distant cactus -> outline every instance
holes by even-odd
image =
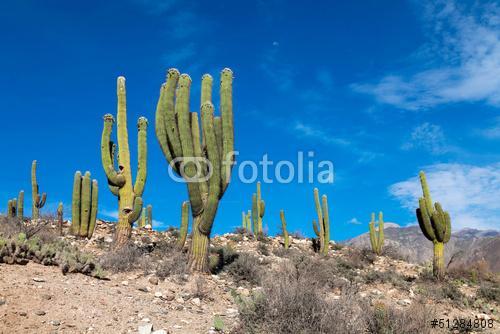
[[[20,219],[21,221],[23,220],[24,208],[24,191],[21,190],[17,199],[15,198],[9,200],[8,202],[6,216],[10,218],[14,218],[16,217]]]
[[[141,220],[140,218],[138,226],[143,228],[147,226],[148,224],[151,228],[153,226],[152,221],[152,205],[148,205],[147,207],[142,209]]]
[[[87,171],[82,178],[80,171],[76,171],[74,178],[72,204],[72,224],[70,230],[73,235],[82,237],[91,238],[95,228],[98,206],[98,185],[97,180],[91,180],[91,174]]]
[[[7,210],[6,215],[7,217],[12,218],[16,217],[16,210],[15,199],[11,199],[9,200],[8,201]]]
[[[315,233],[318,238],[317,241],[319,241],[318,250],[320,254],[326,255],[328,254],[330,238],[330,230],[329,211],[328,207],[327,196],[323,195],[320,203],[319,192],[317,188],[314,189],[314,197],[318,219],[318,223],[313,219],[313,228]]]
[[[444,244],[450,240],[451,234],[451,220],[448,212],[444,211],[443,210],[439,202],[437,202],[433,205],[429,189],[427,183],[425,174],[422,170],[419,175],[423,193],[423,197],[419,198],[419,208],[416,209],[416,214],[419,225],[425,237],[429,240],[433,242],[434,246],[433,269],[433,275],[438,278],[443,278],[445,273],[444,260]]]
[[[375,224],[375,213],[371,213],[371,221],[369,224],[369,233],[371,245],[373,252],[380,256],[382,252],[384,241],[384,228],[383,213],[379,211],[378,230],[376,229]]]
[[[17,217],[22,221],[24,217],[24,192],[22,189],[19,193],[17,201],[17,206],[16,211],[17,213]]]
[[[63,234],[63,204],[61,201],[58,205],[57,211],[57,215],[58,225],[59,235],[62,236]]]
[[[40,214],[40,209],[45,205],[46,201],[46,197],[47,197],[45,192],[40,195],[39,192],[39,186],[37,182],[36,172],[37,162],[35,159],[32,163],[31,175],[32,191],[32,219],[38,219]]]
[[[280,211],[280,215],[282,226],[282,230],[284,241],[284,248],[287,249],[289,248],[290,242],[290,238],[288,233],[287,228],[285,217],[284,210],[282,210]]]
[[[200,126],[197,112],[190,112],[189,102],[191,82],[191,78],[186,74],[181,75],[177,69],[169,69],[166,82],[162,85],[156,111],[156,135],[162,150],[168,162],[173,170],[188,180],[187,185],[193,224],[192,240],[188,258],[188,266],[192,271],[209,272],[209,253],[210,235],[219,203],[229,184],[234,158],[234,141],[232,95],[233,72],[229,69],[225,69],[221,72],[220,89],[220,116],[214,116],[214,106],[212,102],[212,77],[206,73],[202,78],[201,97],[201,112],[202,134],[200,139]],[[203,163],[208,160],[209,164]]]
[[[186,241],[189,223],[189,201],[185,201],[182,203],[181,216],[181,222],[177,244],[177,249],[182,250],[184,246]]]
[[[253,194],[252,199],[252,218],[254,233],[257,237],[261,237],[263,234],[263,225],[262,221],[265,213],[265,203],[261,197],[261,183],[257,181],[257,188],[256,193]]]
[[[146,118],[142,117],[138,118],[138,166],[135,184],[133,184],[132,177],[132,172],[130,164],[130,154],[128,138],[126,103],[126,90],[124,77],[118,77],[117,82],[117,93],[118,103],[117,112],[117,129],[118,149],[117,160],[118,170],[116,170],[115,163],[115,156],[116,146],[111,140],[111,134],[114,122],[114,117],[110,114],[104,115],[104,125],[101,142],[101,156],[103,168],[107,177],[109,189],[118,199],[119,204],[118,221],[115,238],[114,248],[121,247],[126,244],[130,237],[133,223],[140,217],[143,205],[142,196],[145,185],[147,173],[147,140],[146,136],[148,122]]]
[[[243,210],[242,213],[242,227],[246,232],[251,233],[252,233],[252,224],[251,215],[251,211],[249,210],[246,214]]]

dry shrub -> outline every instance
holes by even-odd
[[[482,284],[477,293],[478,297],[485,299],[487,301],[494,301],[498,303],[500,303],[500,288],[498,285],[494,284],[486,283],[486,282]]]
[[[106,270],[117,273],[118,272],[125,272],[133,270],[139,268],[140,260],[144,253],[140,248],[131,243],[130,243],[118,249],[110,251],[100,258],[100,262],[101,266]]]
[[[465,280],[472,284],[476,284],[485,281],[489,281],[493,282],[498,281],[496,275],[491,271],[488,263],[484,260],[480,260],[470,265],[461,264],[459,265],[454,265],[449,268],[447,272],[448,276],[454,279]]]
[[[406,255],[398,248],[393,245],[387,245],[383,247],[383,255],[392,259],[396,260],[409,262],[409,258],[408,255]]]
[[[410,307],[403,309],[397,309],[383,305],[385,304],[377,304],[373,309],[367,310],[367,325],[368,333],[383,334],[413,334],[418,333],[422,334],[431,333],[430,321],[434,318],[433,311],[428,308],[423,302],[420,303],[413,303]]]
[[[260,284],[262,274],[261,263],[257,257],[253,255],[244,253],[239,255],[234,261],[225,268],[225,271],[233,277],[238,282],[242,281],[246,281],[252,284],[256,285]]]
[[[157,276],[162,279],[173,276],[181,280],[185,280],[186,276],[189,272],[187,264],[188,261],[187,254],[180,252],[173,252],[173,253],[166,255],[162,261],[156,263],[156,267],[155,271]]]

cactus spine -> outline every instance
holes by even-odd
[[[284,241],[284,248],[287,249],[289,248],[290,242],[289,234],[288,234],[286,222],[285,217],[284,210],[282,210],[280,211],[280,215],[282,226],[282,230]]]
[[[439,202],[432,204],[432,200],[424,172],[420,171],[419,175],[423,193],[423,197],[419,198],[419,208],[416,209],[416,214],[419,225],[425,237],[429,240],[433,242],[434,246],[433,269],[433,275],[438,278],[443,278],[445,273],[444,260],[444,244],[450,240],[451,234],[451,220],[448,212],[444,211],[443,210]]]
[[[262,220],[265,213],[265,203],[261,197],[261,183],[257,181],[257,188],[256,193],[253,194],[252,199],[252,219],[253,223],[254,233],[257,237],[261,237],[263,234],[263,227]]]
[[[189,201],[185,201],[182,203],[181,214],[181,224],[179,233],[179,237],[177,243],[177,248],[178,250],[182,250],[184,246],[187,236],[189,221]]]
[[[146,118],[142,117],[138,118],[138,166],[135,184],[133,184],[132,177],[132,171],[130,165],[130,154],[128,138],[126,103],[126,90],[124,77],[118,77],[117,82],[117,112],[118,170],[115,169],[115,156],[116,146],[111,140],[111,134],[114,122],[114,117],[110,114],[104,115],[104,125],[101,142],[101,157],[103,168],[107,177],[110,190],[114,195],[118,197],[119,208],[118,221],[115,238],[115,248],[123,246],[130,238],[133,223],[139,218],[141,213],[143,204],[142,197],[145,185],[147,173],[147,140],[146,136],[148,122]]]
[[[46,195],[45,191],[40,197],[39,190],[39,186],[37,182],[36,172],[37,162],[35,159],[32,163],[31,175],[32,191],[32,219],[38,219],[40,214],[39,213],[40,209],[45,205],[46,201]]]
[[[94,232],[97,215],[98,205],[98,185],[97,180],[91,180],[91,176],[90,172],[86,171],[82,178],[81,172],[77,171],[74,177],[72,203],[72,218],[71,233],[76,236],[91,238]],[[62,204],[61,206],[61,213],[62,211]]]
[[[371,213],[371,221],[369,224],[369,233],[371,245],[373,252],[380,256],[382,252],[384,241],[384,228],[383,213],[379,211],[378,230],[376,229],[375,224],[375,213]]]
[[[63,204],[61,201],[58,205],[57,211],[57,215],[58,225],[59,235],[62,236],[63,234]]]
[[[330,238],[330,230],[329,211],[328,207],[327,196],[323,195],[320,202],[319,192],[317,188],[314,188],[314,197],[316,209],[318,217],[318,223],[313,219],[313,228],[315,233],[318,238],[319,242],[319,253],[323,255],[327,255],[328,254]]]
[[[221,116],[214,116],[214,107],[212,103],[212,77],[206,73],[202,78],[201,99],[201,111],[202,135],[200,141],[200,128],[197,112],[190,112],[189,103],[191,79],[187,74],[180,75],[178,69],[170,69],[167,74],[167,80],[162,86],[156,112],[156,135],[164,154],[172,169],[181,174],[188,181],[187,185],[193,222],[192,242],[189,253],[189,268],[194,271],[209,272],[208,257],[210,235],[219,202],[229,184],[234,157],[233,147],[234,141],[232,99],[232,88],[233,74],[230,69],[225,69],[221,72],[220,91],[220,101]],[[209,166],[203,162],[209,160]]]

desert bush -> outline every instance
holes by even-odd
[[[401,289],[407,289],[411,286],[410,281],[414,279],[407,277],[403,276],[394,271],[382,271],[368,270],[364,275],[364,279],[365,283],[369,284],[374,283],[388,283],[392,285]]]
[[[477,296],[484,299],[488,301],[495,301],[500,304],[500,288],[496,285],[489,284],[485,283],[483,283],[480,287],[477,293]]]
[[[259,243],[257,246],[257,250],[261,255],[268,256],[270,255],[269,249],[266,243]]]
[[[424,303],[413,303],[410,307],[401,310],[386,306],[386,305],[379,303],[374,308],[367,310],[366,315],[368,332],[376,334],[406,334],[423,333],[421,334],[431,333],[430,321],[434,318],[433,313]]]
[[[461,280],[470,284],[478,284],[485,281],[495,282],[499,281],[496,278],[494,273],[490,270],[489,265],[486,261],[482,260],[469,265],[454,265],[449,268],[447,273],[448,277],[455,279]]]
[[[173,252],[164,257],[164,259],[154,263],[156,276],[162,279],[172,276],[181,280],[185,280],[186,276],[189,272],[187,264],[188,261],[186,253],[178,252]]]
[[[225,267],[225,271],[233,277],[238,282],[242,281],[246,281],[251,284],[256,285],[260,284],[262,274],[261,263],[257,257],[253,255],[244,253],[238,256],[232,263]]]
[[[382,255],[383,255],[390,258],[395,260],[404,261],[408,262],[408,255],[403,254],[403,252],[398,248],[392,245],[385,245],[383,249]]]
[[[289,236],[290,236],[295,239],[305,239],[305,237],[303,233],[301,231],[297,230],[295,231],[294,231],[290,233],[289,232]]]
[[[139,267],[141,257],[143,256],[144,252],[134,244],[130,243],[118,249],[109,251],[102,256],[100,260],[100,263],[104,269],[115,273],[120,272],[125,272],[136,269]]]
[[[179,228],[173,226],[169,226],[165,231],[165,232],[170,234],[172,236],[176,238],[178,238],[180,234]]]

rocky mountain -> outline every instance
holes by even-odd
[[[492,230],[480,230],[466,228],[452,234],[451,238],[445,249],[445,262],[451,266],[470,265],[485,260],[491,270],[495,272],[500,272],[500,232]],[[385,227],[385,247],[394,248],[411,262],[418,263],[423,263],[432,259],[432,242],[428,241],[421,232],[420,227],[416,225],[405,227],[394,227],[395,223]],[[345,242],[345,243],[352,246],[360,248],[370,247],[369,234],[366,233]]]

